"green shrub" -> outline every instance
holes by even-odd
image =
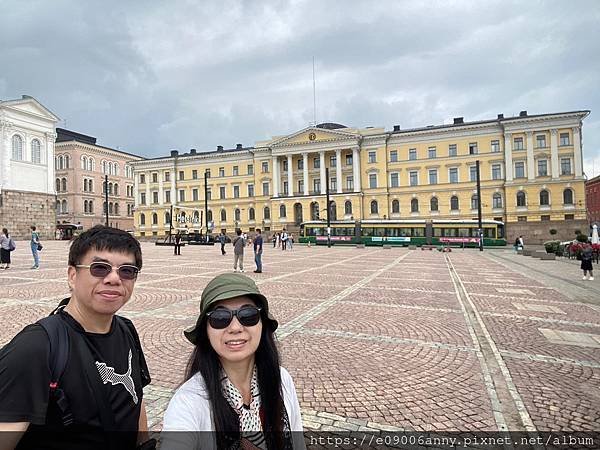
[[[560,246],[560,241],[556,240],[551,240],[553,241],[548,241],[544,243],[545,249],[547,253],[556,253]]]
[[[578,241],[583,243],[588,242],[588,236],[580,233],[581,234],[577,234],[576,239]]]
[[[564,254],[564,246],[560,245],[559,245],[557,249],[555,251],[555,255],[558,256],[563,256]]]

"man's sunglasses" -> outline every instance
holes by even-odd
[[[223,329],[229,326],[235,315],[242,326],[256,326],[260,320],[260,314],[261,308],[253,306],[245,306],[236,310],[231,310],[224,308],[219,308],[207,313],[208,322],[211,327],[215,329]]]
[[[88,268],[92,276],[99,278],[104,278],[110,274],[115,268],[121,280],[135,280],[140,270],[139,268],[133,265],[126,264],[117,267],[105,262],[93,262],[89,265],[77,265],[74,267],[81,268]]]

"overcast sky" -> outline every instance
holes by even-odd
[[[316,68],[317,122],[336,122],[352,127],[383,126],[387,129],[398,123],[403,128],[439,124],[461,115],[468,121],[493,118],[500,112],[510,116],[526,109],[531,114],[589,109],[593,113],[584,121],[583,136],[586,175],[600,174],[600,2],[596,0],[546,1],[335,1],[244,1],[0,0],[0,100],[15,99],[24,94],[33,96],[64,120],[67,128],[97,137],[99,144],[150,157],[168,155],[170,149],[212,151],[218,144],[228,148],[300,130],[313,122],[313,56]]]

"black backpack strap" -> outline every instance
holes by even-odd
[[[50,385],[50,398],[54,400],[62,414],[62,421],[64,426],[68,426],[73,423],[73,419],[68,400],[60,384],[60,380],[64,372],[69,357],[70,345],[70,340],[67,326],[59,315],[55,314],[37,321],[46,332],[48,336],[50,345],[49,360],[49,365],[51,374]]]
[[[151,380],[150,374],[148,373],[147,366],[145,362],[142,358],[143,352],[140,339],[136,329],[133,323],[130,319],[118,315],[114,317],[116,317],[117,321],[121,326],[124,325],[132,339],[138,352],[139,367],[140,367],[142,382],[144,386],[150,384]]]

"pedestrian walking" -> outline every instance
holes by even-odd
[[[222,232],[221,232],[218,238],[220,243],[222,256],[223,255],[226,255],[225,247],[226,241],[226,237],[224,233]]]
[[[277,235],[275,232],[272,237],[273,248],[276,248],[277,244]]]
[[[5,449],[42,449],[151,449],[150,442],[142,443],[146,438],[147,424],[143,387],[151,381],[138,334],[132,322],[115,314],[130,300],[142,262],[140,243],[126,231],[96,225],[76,238],[69,249],[67,279],[71,293],[50,316],[26,327],[0,350],[0,448]]]
[[[288,236],[287,245],[289,250],[292,250],[294,241],[293,235],[291,232]]]
[[[523,237],[521,234],[520,236],[516,238],[514,246],[516,252],[520,250],[523,250],[524,242]]]
[[[299,404],[293,379],[285,368],[280,366],[280,358],[274,335],[279,324],[270,313],[267,298],[261,293],[253,280],[241,274],[222,274],[212,279],[202,292],[199,315],[194,328],[185,331],[186,337],[195,347],[188,361],[184,384],[177,389],[169,404],[164,417],[161,449],[229,449],[306,450],[302,432],[303,428]]]
[[[8,232],[7,228],[3,228],[0,237],[0,269],[9,269],[11,262],[11,252],[16,249],[16,245],[14,241]]]
[[[593,250],[592,246],[588,243],[584,243],[583,248],[581,254],[581,266],[580,266],[583,271],[583,276],[582,280],[586,280],[594,281],[593,272],[593,267],[592,263],[593,257]]]
[[[253,245],[255,258],[256,268],[255,273],[262,273],[262,264],[263,242],[263,237],[261,233],[261,229],[256,229],[256,235],[254,239]]]
[[[31,231],[31,237],[30,244],[32,255],[33,255],[34,263],[31,269],[39,269],[40,261],[39,257],[39,253],[42,249],[42,245],[40,242],[39,234],[36,230],[36,226],[33,225],[30,227]]]
[[[178,231],[175,236],[174,240],[175,244],[174,249],[174,255],[181,255],[181,243],[182,237],[179,231]]]
[[[234,255],[234,271],[238,273],[238,264],[239,266],[239,271],[244,272],[243,264],[244,254],[245,241],[243,237],[240,229],[237,229],[236,232],[237,236],[233,239]]]
[[[281,246],[281,232],[277,232],[277,248],[280,248]]]

